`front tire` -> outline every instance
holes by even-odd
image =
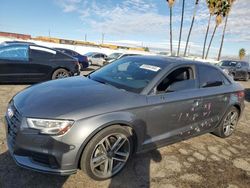
[[[66,69],[60,68],[56,70],[55,70],[53,74],[52,75],[52,80],[60,79],[69,77],[71,75],[69,73]]]
[[[218,128],[214,131],[214,134],[222,138],[224,138],[228,137],[232,135],[237,125],[239,118],[239,111],[236,107],[232,106],[227,112],[221,123]]]
[[[133,141],[131,133],[124,127],[118,125],[114,125],[104,129],[95,135],[90,141],[85,148],[80,161],[81,169],[90,177],[95,180],[104,180],[112,177],[120,172],[125,166],[132,153],[133,149]]]

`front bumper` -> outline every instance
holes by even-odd
[[[22,128],[21,126],[24,122],[21,117],[21,115],[15,115],[10,119],[7,114],[5,117],[5,125],[7,142],[8,148],[10,153],[17,165],[29,169],[40,172],[53,174],[64,175],[68,175],[76,173],[77,169],[76,156],[76,147],[60,142],[60,138],[54,138],[50,136],[42,135],[35,134]]]

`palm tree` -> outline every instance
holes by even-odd
[[[214,38],[214,36],[218,27],[222,22],[223,14],[223,3],[221,3],[225,0],[216,0],[215,3],[216,3],[215,6],[215,10],[214,14],[216,15],[216,22],[214,30],[207,50],[206,57],[205,56],[206,60],[209,54],[210,48]]]
[[[182,16],[181,21],[180,32],[179,39],[178,50],[177,55],[178,57],[180,53],[180,49],[182,34],[183,22],[184,18],[185,6],[185,0],[183,0],[182,9]]]
[[[222,22],[222,17],[220,14],[216,16],[216,22],[212,36],[208,47],[205,59],[207,59],[207,58],[209,54],[210,48],[213,41],[213,39],[215,35],[216,31],[218,27]]]
[[[196,15],[197,10],[198,8],[199,0],[195,0],[195,6],[192,20],[189,32],[186,43],[185,51],[184,52],[184,56],[186,56],[188,46],[190,37],[192,30]]]
[[[204,60],[205,55],[206,45],[208,35],[210,27],[211,19],[212,16],[214,15],[216,6],[216,0],[206,0],[207,6],[208,6],[210,15],[209,16],[208,24],[205,37],[203,49],[202,57]]]
[[[173,54],[173,50],[172,35],[172,8],[175,2],[175,0],[166,0],[169,6],[170,12],[170,52],[172,56]]]
[[[239,56],[240,60],[244,59],[246,54],[246,50],[243,48],[242,47],[239,51]]]
[[[224,18],[226,15],[226,18],[223,31],[221,43],[219,52],[217,60],[219,61],[221,57],[222,48],[223,48],[225,34],[227,26],[227,25],[229,14],[231,10],[233,4],[235,0],[224,0],[223,5],[223,14]]]

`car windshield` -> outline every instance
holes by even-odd
[[[86,53],[85,56],[89,57],[94,55],[95,54],[97,53],[91,52],[88,53]]]
[[[125,58],[117,61],[113,64],[110,64],[104,67],[89,75],[89,78],[98,82],[105,84],[111,85],[117,88],[136,93],[140,93],[150,82],[161,70],[165,68],[166,64],[165,62],[160,61],[156,61],[148,59],[130,58]]]
[[[231,61],[223,61],[222,63],[221,61],[221,66],[230,67],[235,67],[237,64],[237,62]]]
[[[108,59],[116,59],[122,54],[120,53],[114,53],[110,55],[109,54]]]

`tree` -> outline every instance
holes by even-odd
[[[150,49],[148,47],[144,47],[144,49],[146,52],[150,52]]]
[[[226,17],[226,18],[223,31],[221,42],[220,48],[217,60],[219,61],[221,57],[222,48],[223,48],[225,34],[227,26],[229,14],[231,10],[233,4],[235,0],[224,0],[223,3],[223,8],[222,13],[223,11],[223,16]]]
[[[183,0],[182,9],[182,14],[181,23],[180,30],[179,41],[177,55],[178,57],[180,53],[180,48],[182,36],[183,22],[184,18],[185,6],[185,0]]]
[[[212,43],[217,29],[218,27],[222,22],[222,16],[221,15],[217,15],[216,18],[216,22],[212,36],[208,47],[205,59],[209,58],[208,57],[211,46]]]
[[[243,48],[242,47],[239,51],[239,56],[240,60],[243,60],[244,59],[246,54],[246,50]]]
[[[184,53],[184,56],[186,56],[188,46],[189,42],[189,41],[193,27],[194,21],[195,21],[196,13],[198,8],[199,2],[199,0],[195,0],[195,6],[192,20],[190,28],[187,39]]]
[[[207,59],[207,58],[209,54],[210,48],[214,38],[216,31],[218,27],[222,22],[223,14],[223,5],[222,1],[224,0],[217,0],[216,3],[215,10],[214,14],[216,15],[216,22],[212,36],[208,47],[205,59]]]
[[[175,2],[175,0],[166,0],[169,6],[170,12],[170,52],[172,56],[173,54],[173,48],[172,33],[172,9]]]
[[[216,10],[216,4],[217,0],[206,0],[207,5],[209,10],[210,15],[209,16],[208,24],[205,37],[203,49],[202,57],[204,60],[205,56],[206,44],[209,31],[210,27],[211,19],[214,14]]]

